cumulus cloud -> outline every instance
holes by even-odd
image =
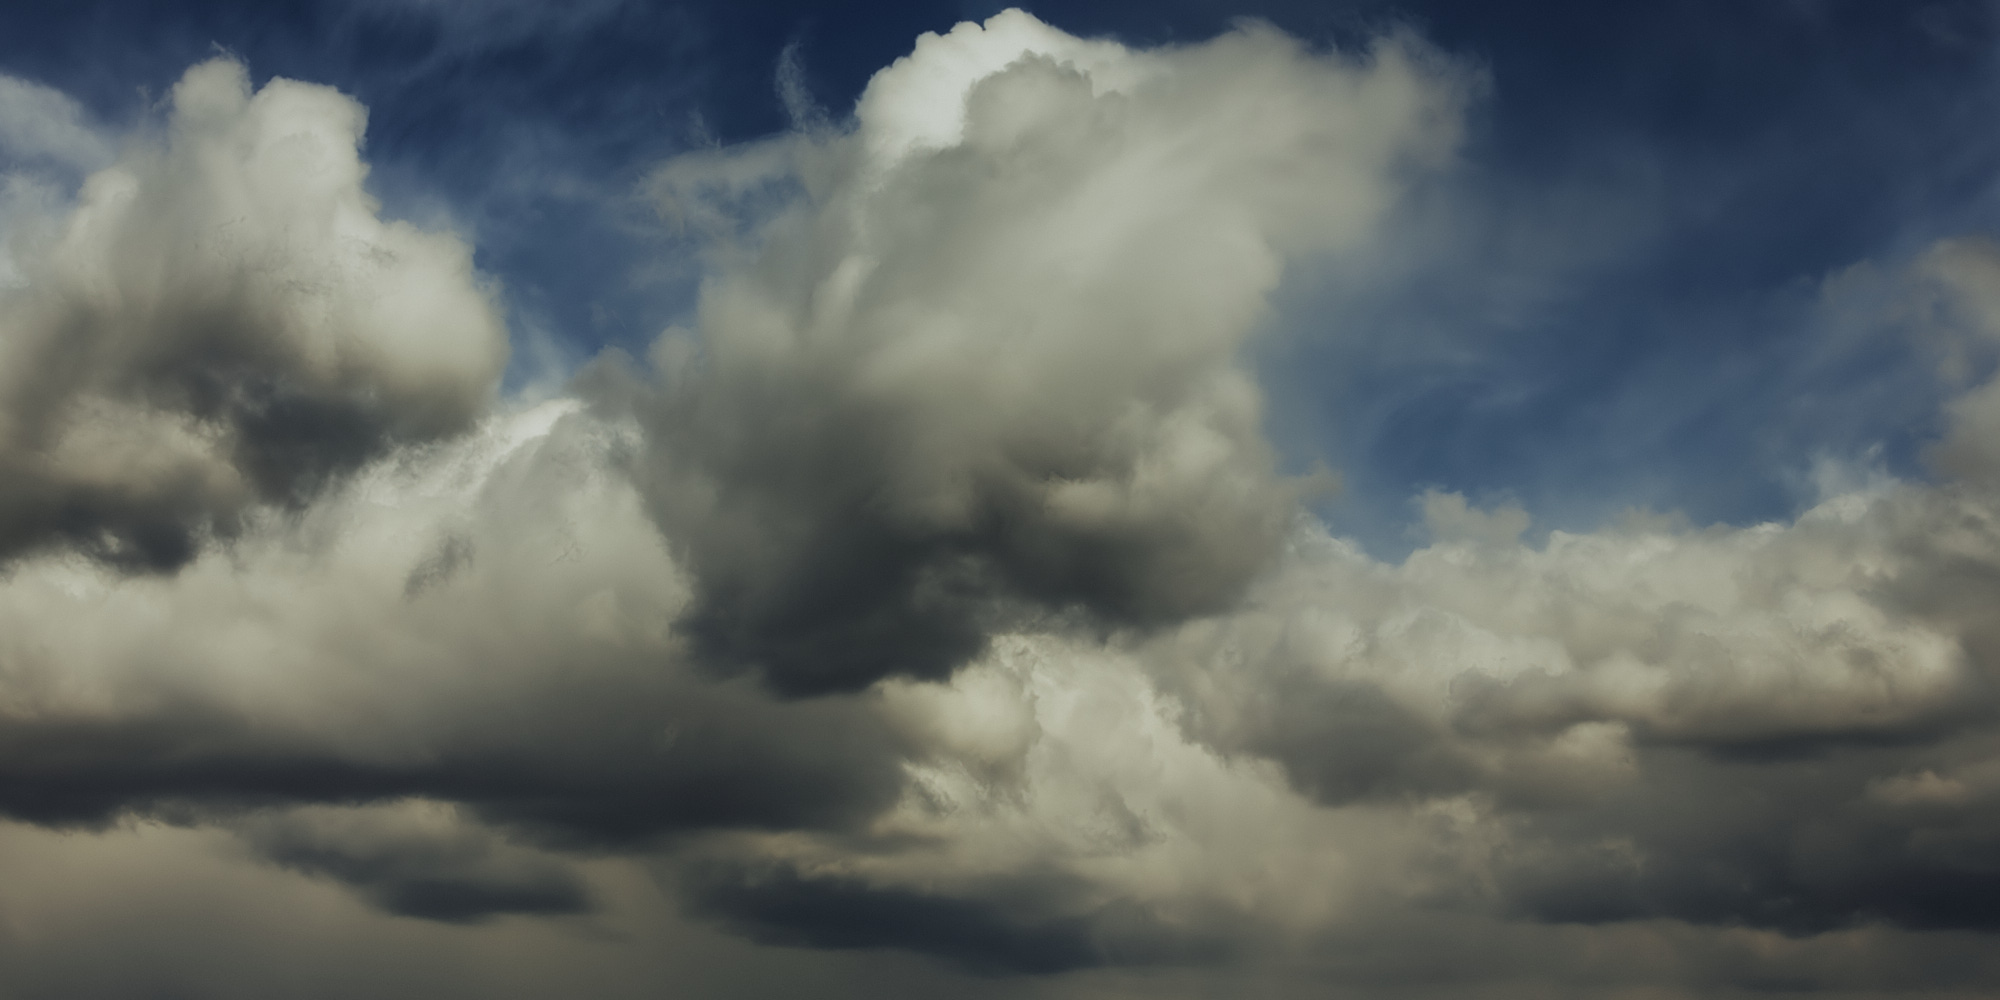
[[[983,649],[986,634],[1043,615],[1076,614],[1117,625],[1159,623],[1228,605],[1281,541],[1302,485],[1279,476],[1261,432],[1261,397],[1240,357],[1290,254],[1357,247],[1410,172],[1448,155],[1466,82],[1410,42],[1384,41],[1366,55],[1316,54],[1266,28],[1248,27],[1201,46],[1148,53],[1069,37],[1017,11],[920,39],[914,52],[877,75],[859,101],[852,132],[798,140],[790,149],[803,198],[762,230],[753,259],[723,266],[701,295],[698,341],[668,343],[665,384],[646,388],[633,405],[651,443],[639,470],[656,520],[691,564],[697,596],[682,626],[705,657],[794,695],[859,689],[884,676],[943,677]],[[753,149],[733,174],[705,155],[701,169],[670,164],[655,183],[682,217],[770,172],[771,147]]]
[[[1948,480],[1929,485],[1858,476],[1791,522],[1701,529],[1641,512],[1600,531],[1525,539],[1531,516],[1515,506],[1482,511],[1452,493],[1419,498],[1431,542],[1397,564],[1380,562],[1307,520],[1270,535],[1236,533],[1235,551],[1258,553],[1241,577],[1209,564],[1206,580],[1233,582],[1224,595],[1131,614],[1112,592],[981,584],[973,639],[953,649],[969,667],[898,668],[877,656],[877,685],[922,749],[900,802],[870,832],[897,850],[855,852],[851,839],[759,836],[716,840],[690,876],[689,898],[767,940],[849,948],[899,941],[973,965],[1031,971],[1122,961],[1203,960],[1255,952],[1273,940],[1355,938],[1366,914],[1400,913],[1421,927],[1441,908],[1503,920],[1593,925],[1663,919],[1809,935],[1862,926],[1991,930],[1990,820],[1971,791],[1991,755],[1993,629],[1986,622],[2000,557],[1992,498],[1982,474],[1984,376],[1941,403],[1951,427],[1937,454]],[[1927,319],[1919,335],[1964,341],[1955,362],[1980,356],[1992,265],[1984,244],[1945,243],[1896,279]],[[872,86],[856,127],[892,181],[975,144],[976,127],[915,99],[900,130],[868,132]],[[923,78],[949,94],[946,70],[981,65],[994,26],[961,28],[876,79]],[[696,383],[719,372],[731,327],[709,316],[699,357],[674,342],[664,359]],[[763,351],[808,350],[819,311],[771,328]],[[791,464],[790,504],[850,469]],[[987,233],[1010,254],[979,269],[996,281],[1031,252],[1001,224]],[[1105,92],[1123,98],[1173,70],[1141,60]],[[1160,342],[1126,343],[1107,323],[1094,330],[1143,367]],[[916,371],[944,379],[979,342],[952,341],[953,353]],[[794,247],[781,219],[758,265]],[[813,653],[836,657],[849,637],[814,633]],[[756,396],[765,412],[788,413],[797,392]],[[759,663],[782,693],[802,689],[769,658]],[[1030,301],[1086,315],[1086,304],[1039,292]],[[1106,631],[1076,630],[1052,609],[1078,611]],[[1117,55],[1079,42],[1071,66]],[[923,455],[920,438],[898,442],[890,463]],[[995,600],[1038,604],[1044,616],[993,610]],[[691,545],[700,615],[707,558]],[[952,456],[977,455],[979,437],[954,437]],[[685,530],[672,509],[656,516],[670,539]],[[879,522],[874,510],[838,520],[845,530]],[[1036,515],[1053,520],[1062,510],[1049,491]],[[957,409],[989,397],[961,387]],[[877,510],[903,494],[876,489]],[[913,241],[937,234],[939,212]]]
[[[488,404],[507,353],[505,331],[460,241],[379,218],[357,153],[365,116],[358,104],[327,88],[277,79],[253,93],[243,67],[224,58],[193,68],[175,87],[162,141],[136,144],[114,165],[89,176],[66,223],[39,245],[14,250],[24,280],[0,300],[0,559],[51,546],[69,546],[119,566],[170,570],[190,560],[204,537],[231,536],[259,505],[298,508],[335,480],[396,444],[431,440],[467,429]],[[79,157],[76,126],[58,102],[9,112],[41,126],[9,125]]]
[[[908,789],[870,831],[895,850],[858,852],[839,838],[744,837],[713,844],[736,877],[717,889],[716,861],[701,861],[691,898],[773,940],[851,946],[889,938],[973,964],[1031,971],[1102,963],[1206,960],[1260,954],[1282,941],[1335,949],[1369,937],[1372,920],[1407,920],[1411,936],[1441,933],[1442,913],[1528,923],[1607,925],[1662,919],[1808,935],[1869,926],[1990,931],[2000,913],[1992,906],[1992,626],[1986,622],[2000,550],[1989,501],[1952,490],[1909,489],[1833,502],[1789,525],[1701,531],[1642,521],[1533,548],[1489,535],[1445,539],[1392,566],[1308,526],[1240,609],[1102,645],[1040,634],[1010,636],[948,683],[897,682],[884,689],[897,718],[921,735]],[[1690,938],[1689,956],[1719,940]],[[990,943],[970,955],[961,936]]]
[[[1929,293],[1926,319],[1944,353],[1946,374],[1962,381],[1991,368],[2000,338],[2000,249],[1987,239],[1948,240],[1930,249],[1917,268],[1923,286]],[[2000,456],[1995,449],[1996,432],[2000,432],[2000,391],[1989,381],[1959,395],[1949,404],[1950,432],[1933,450],[1932,457],[1941,469],[1958,479],[1972,481],[1989,488],[2000,481]]]
[[[108,165],[114,157],[116,143],[85,109],[61,91],[0,73],[0,290],[16,288],[26,281],[15,256],[57,226],[80,176]]]
[[[1310,483],[1278,472],[1246,354],[1293,259],[1356,260],[1412,177],[1448,167],[1474,78],[1406,37],[1325,53],[1254,24],[1199,45],[1149,50],[1075,38],[1016,11],[931,36],[873,79],[849,122],[665,163],[648,184],[669,220],[711,237],[710,275],[689,328],[667,331],[645,361],[605,357],[551,402],[493,401],[505,347],[500,319],[460,242],[380,219],[362,184],[360,108],[331,90],[278,80],[255,92],[228,60],[189,71],[158,142],[134,142],[91,179],[0,301],[0,814],[43,827],[126,831],[57,845],[39,831],[0,825],[0,839],[47,858],[142,850],[181,859],[217,840],[246,890],[303,899],[334,884],[380,913],[339,910],[343,927],[402,917],[589,965],[535,917],[710,941],[632,901],[651,889],[815,977],[840,961],[793,951],[917,951],[987,979],[894,966],[933,993],[1043,974],[1047,996],[1213,994],[1216,981],[1089,979],[1117,966],[1263,967],[1274,995],[1322,995],[1330,982],[1391,995],[1539,995],[1657,989],[1952,988],[1991,982],[2000,796],[1995,690],[2000,567],[1987,350],[2000,258],[1981,242],[1946,242],[1901,274],[1919,324],[1958,374],[1930,484],[1861,476],[1786,523],[1704,527],[1641,512],[1596,531],[1534,533],[1532,512],[1432,490],[1415,501],[1428,541],[1400,562],[1377,560],[1301,511]],[[0,907],[40,890],[0,877]],[[61,122],[65,105],[37,92],[33,113]]]
[[[106,166],[113,156],[112,145],[83,108],[62,91],[0,73],[0,155],[17,164],[40,162],[84,171]]]
[[[468,805],[477,816],[568,845],[635,844],[687,827],[841,825],[895,794],[894,738],[869,725],[865,709],[841,701],[779,706],[748,684],[710,685],[693,679],[667,621],[686,600],[684,582],[605,454],[620,438],[561,402],[491,423],[481,433],[378,463],[295,518],[260,520],[226,551],[206,552],[171,577],[124,578],[113,568],[50,557],[18,565],[0,587],[0,672],[7,690],[0,806],[15,816],[58,824],[101,824],[128,810],[231,810],[296,803],[384,801],[419,796]]]

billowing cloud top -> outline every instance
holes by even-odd
[[[26,286],[7,292],[0,318],[0,557],[64,543],[120,564],[170,570],[190,559],[200,538],[233,535],[256,504],[304,505],[335,478],[399,445],[464,431],[488,405],[507,352],[504,328],[457,239],[378,219],[357,150],[365,114],[353,101],[327,88],[279,80],[252,94],[242,66],[220,59],[192,69],[174,88],[163,141],[135,145],[117,164],[91,175],[60,232],[16,251]],[[59,122],[18,129],[67,150],[80,144]]]
[[[665,342],[671,384],[640,408],[653,446],[643,474],[661,529],[682,546],[699,583],[686,631],[711,658],[758,668],[782,692],[858,689],[887,674],[941,678],[1025,615],[1078,611],[1115,624],[1156,623],[1227,606],[1288,530],[1297,486],[1280,481],[1260,429],[1260,396],[1240,357],[1290,254],[1353,248],[1392,200],[1403,172],[1434,164],[1451,149],[1462,82],[1405,45],[1385,42],[1363,59],[1314,56],[1269,29],[1248,29],[1191,50],[1145,53],[1073,39],[1015,11],[931,37],[869,83],[852,134],[789,141],[805,199],[767,225],[755,258],[718,273],[701,297],[699,340]]]
[[[1115,968],[1182,967],[1195,990],[1235,973],[1314,996],[1328,987],[1500,995],[1846,984],[1905,990],[2000,984],[1987,944],[2000,922],[2000,739],[1993,673],[2000,651],[2000,383],[1983,375],[2000,323],[2000,252],[1969,236],[1878,271],[1896,317],[1944,359],[1933,479],[1853,475],[1792,521],[1705,529],[1642,512],[1596,531],[1532,534],[1529,512],[1434,490],[1417,497],[1427,544],[1391,563],[1332,533],[1303,502],[1330,482],[1281,473],[1252,356],[1288,277],[1363,269],[1406,193],[1452,171],[1479,75],[1401,34],[1354,51],[1319,51],[1256,23],[1196,45],[1149,49],[1076,38],[1015,10],[921,39],[868,84],[850,120],[660,164],[644,187],[670,225],[708,240],[698,305],[641,360],[607,352],[550,399],[498,392],[509,345],[495,290],[460,237],[386,219],[364,185],[362,108],[333,89],[279,79],[258,88],[226,57],[187,71],[156,129],[113,140],[57,92],[0,78],[0,136],[14,156],[89,173],[73,197],[8,203],[10,275],[0,303],[0,808],[22,850],[224,856],[246,885],[345,886],[354,927],[394,916],[573,963],[572,940],[638,934],[640,870],[699,925],[769,946],[914,951],[984,976],[950,988],[1014,990],[1028,973],[1050,995],[1121,995]],[[123,830],[53,848],[41,830]],[[33,960],[0,931],[0,967]]]

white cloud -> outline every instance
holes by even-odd
[[[0,158],[17,161],[44,161],[79,172],[95,170],[111,163],[116,145],[92,120],[88,112],[66,94],[42,85],[0,73]]]
[[[2000,249],[1983,239],[1947,240],[1934,247],[1918,265],[1918,273],[1937,295],[1942,314],[1933,319],[1945,331],[1947,372],[1962,376],[1970,365],[1990,365],[2000,336]],[[1949,403],[1950,431],[1933,453],[1936,463],[1951,475],[1990,487],[2000,481],[2000,380],[1970,389]]]
[[[0,512],[0,556],[65,543],[122,563],[165,568],[187,560],[202,535],[233,533],[238,519],[260,501],[294,505],[393,443],[426,440],[463,430],[487,407],[507,352],[505,330],[471,264],[469,250],[451,236],[379,219],[358,154],[364,116],[358,104],[327,88],[277,79],[253,94],[241,65],[218,59],[196,67],[175,87],[164,143],[133,145],[116,164],[89,176],[68,219],[40,245],[14,248],[23,286],[0,293]]]
[[[689,629],[710,655],[756,669],[790,692],[854,689],[884,674],[942,675],[981,646],[981,633],[1021,614],[1078,609],[1122,622],[1165,619],[1227,603],[1281,539],[1301,484],[1280,478],[1261,430],[1261,396],[1240,358],[1291,253],[1357,247],[1398,192],[1405,170],[1434,164],[1452,148],[1464,81],[1406,42],[1386,41],[1364,57],[1313,54],[1270,29],[1249,27],[1202,46],[1148,53],[1070,38],[1016,11],[932,37],[869,83],[852,134],[753,147],[734,171],[712,154],[666,166],[654,182],[682,215],[691,185],[743,189],[738,176],[767,177],[778,149],[791,157],[804,197],[763,229],[752,253],[725,258],[700,298],[698,362],[640,404],[655,448],[647,489],[661,528],[687,548],[701,593]]]

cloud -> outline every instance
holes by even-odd
[[[1954,382],[1931,483],[1857,475],[1787,522],[1705,527],[1640,511],[1598,530],[1535,532],[1530,511],[1431,489],[1415,498],[1429,541],[1386,562],[1301,511],[1310,483],[1279,473],[1248,354],[1294,261],[1363,262],[1412,179],[1450,168],[1473,78],[1408,37],[1326,53],[1254,24],[1202,44],[1149,50],[1075,38],[1013,11],[921,40],[868,86],[851,121],[667,162],[647,185],[669,217],[712,239],[699,310],[640,361],[605,355],[553,400],[495,399],[505,330],[463,243],[381,218],[363,186],[360,107],[332,90],[279,80],[254,93],[234,62],[197,65],[176,89],[162,137],[125,146],[24,264],[0,311],[0,814],[77,836],[0,825],[0,838],[41,859],[145,857],[152,870],[224,871],[230,914],[284,899],[439,978],[380,928],[465,944],[459,963],[494,968],[500,940],[569,971],[595,965],[583,926],[647,984],[707,965],[652,966],[650,934],[783,963],[786,990],[738,969],[735,992],[795,992],[835,968],[1002,996],[1025,974],[1048,996],[1225,992],[1248,967],[1278,994],[1516,995],[1949,988],[1991,983],[2000,793],[1996,749],[2000,516],[1990,479],[1992,248],[1961,239],[1884,276]],[[0,878],[0,905],[61,910],[28,875]],[[192,992],[228,994],[209,975],[159,973]],[[1178,978],[1116,980],[1122,967],[1179,967]],[[663,913],[668,900],[755,947]],[[0,919],[0,958],[35,951]],[[149,914],[188,888],[142,892]]]
[[[1268,28],[1248,27],[1198,47],[1148,53],[1068,37],[1016,11],[921,40],[912,55],[879,73],[859,101],[853,133],[792,142],[802,199],[764,228],[753,257],[720,267],[698,305],[699,347],[633,403],[651,444],[639,471],[656,521],[688,559],[698,593],[682,626],[707,659],[794,695],[859,689],[884,676],[943,677],[982,650],[986,634],[1045,614],[1075,614],[1115,624],[1152,624],[1226,606],[1280,543],[1303,485],[1279,476],[1261,430],[1261,398],[1240,356],[1291,253],[1358,246],[1405,175],[1449,154],[1464,82],[1413,43],[1391,39],[1364,55],[1314,54]],[[768,173],[772,147],[758,146],[732,174],[710,156],[665,167],[655,182],[681,216],[698,181],[733,191]]]
[[[860,820],[896,794],[896,737],[873,723],[865,702],[773,703],[749,683],[700,682],[667,624],[687,587],[642,513],[639,499],[607,458],[622,437],[561,402],[487,423],[479,433],[379,460],[296,516],[255,520],[227,548],[202,553],[173,576],[126,578],[117,569],[53,556],[18,563],[0,586],[0,683],[4,683],[0,811],[44,824],[103,825],[130,811],[227,816],[247,808],[427,798],[464,805],[469,816],[550,844],[642,846],[672,832],[717,826],[837,828]],[[457,572],[442,573],[438,553],[473,553]]]
[[[69,207],[67,203],[82,175],[108,165],[114,159],[115,141],[79,104],[58,90],[0,73],[0,295],[26,283],[16,256],[55,228]]]
[[[2000,566],[2000,539],[1989,528],[1952,539],[1953,560],[1933,549],[1940,525],[1992,513],[1962,495],[1911,489],[1810,514],[1797,525],[1703,532],[1642,523],[1537,549],[1486,539],[1440,542],[1393,566],[1309,528],[1238,610],[1110,643],[1012,635],[947,683],[895,682],[884,693],[924,748],[900,802],[869,827],[876,848],[856,850],[850,838],[744,836],[712,846],[738,867],[702,862],[693,900],[771,940],[849,947],[890,939],[978,967],[1037,969],[1096,963],[1248,960],[1286,941],[1337,950],[1369,940],[1371,920],[1407,921],[1406,942],[1454,914],[1505,923],[1616,926],[1655,919],[1810,936],[1867,927],[1991,931],[1992,737],[1990,583],[1975,585],[1962,568]],[[949,931],[978,914],[989,951],[970,951]],[[1691,960],[1716,939],[1679,946]],[[848,925],[833,912],[879,914]]]
[[[253,817],[239,828],[263,858],[303,873],[327,876],[360,889],[386,913],[450,922],[471,922],[504,913],[559,915],[588,910],[587,893],[578,877],[560,863],[508,844],[481,828],[460,823],[449,804],[407,801],[369,809],[340,809],[318,806]]]
[[[113,159],[113,145],[81,106],[59,90],[0,73],[0,156],[14,163],[37,162],[86,171],[106,166]]]
[[[2000,249],[1985,239],[1946,240],[1932,248],[1918,264],[1918,274],[1931,310],[1929,326],[1944,352],[1947,373],[1962,380],[1992,366],[1996,339],[2000,339]],[[1931,453],[1936,465],[1954,477],[1992,487],[2000,476],[2000,456],[1993,443],[2000,426],[2000,383],[1989,381],[1959,395],[1949,404],[1950,431]]]
[[[0,292],[0,469],[0,559],[59,545],[131,568],[174,569],[191,560],[205,538],[232,536],[260,505],[296,509],[344,475],[396,445],[431,440],[466,430],[488,405],[507,352],[504,329],[458,240],[378,218],[357,151],[364,115],[354,102],[327,88],[278,79],[252,94],[242,65],[218,59],[194,68],[174,87],[164,141],[139,145],[88,179],[66,224],[20,264],[25,286]]]
[[[1392,564],[1303,521],[1241,596],[1223,610],[1084,639],[1042,622],[1005,635],[948,680],[909,678],[880,685],[921,748],[902,800],[871,829],[889,851],[857,851],[839,838],[742,838],[713,848],[738,867],[703,862],[692,899],[772,940],[850,947],[878,941],[907,919],[903,943],[977,967],[1244,959],[1285,940],[1360,947],[1370,918],[1408,921],[1407,935],[1429,935],[1444,911],[1514,924],[1615,928],[1649,920],[1820,937],[1876,927],[1987,933],[1997,926],[1988,856],[2000,830],[1992,811],[1995,633],[1987,611],[2000,596],[2000,513],[1976,463],[1940,462],[1965,476],[1924,485],[1866,476],[1788,523],[1695,528],[1678,518],[1633,513],[1621,524],[1528,542],[1529,516],[1516,506],[1483,511],[1450,493],[1420,498],[1431,542]],[[1993,272],[1982,245],[1944,244],[1894,279],[1927,320],[1912,332],[1926,341],[1987,337],[1981,295]],[[1949,441],[1979,442],[1986,380],[1943,400]],[[1676,951],[1738,984],[1764,974],[1709,952],[1723,937],[1693,937]],[[992,950],[972,954],[950,934],[976,911]],[[834,904],[881,919],[847,928],[831,916]],[[1797,971],[1794,984],[1831,984]]]

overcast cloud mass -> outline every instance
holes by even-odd
[[[896,8],[867,18],[789,7],[356,1],[275,7],[105,3],[80,14],[0,13],[0,231],[0,1000],[54,997],[1981,997],[2000,991],[2000,135],[2000,10],[1982,2],[1701,4],[1620,16],[1573,4],[1254,7]]]

